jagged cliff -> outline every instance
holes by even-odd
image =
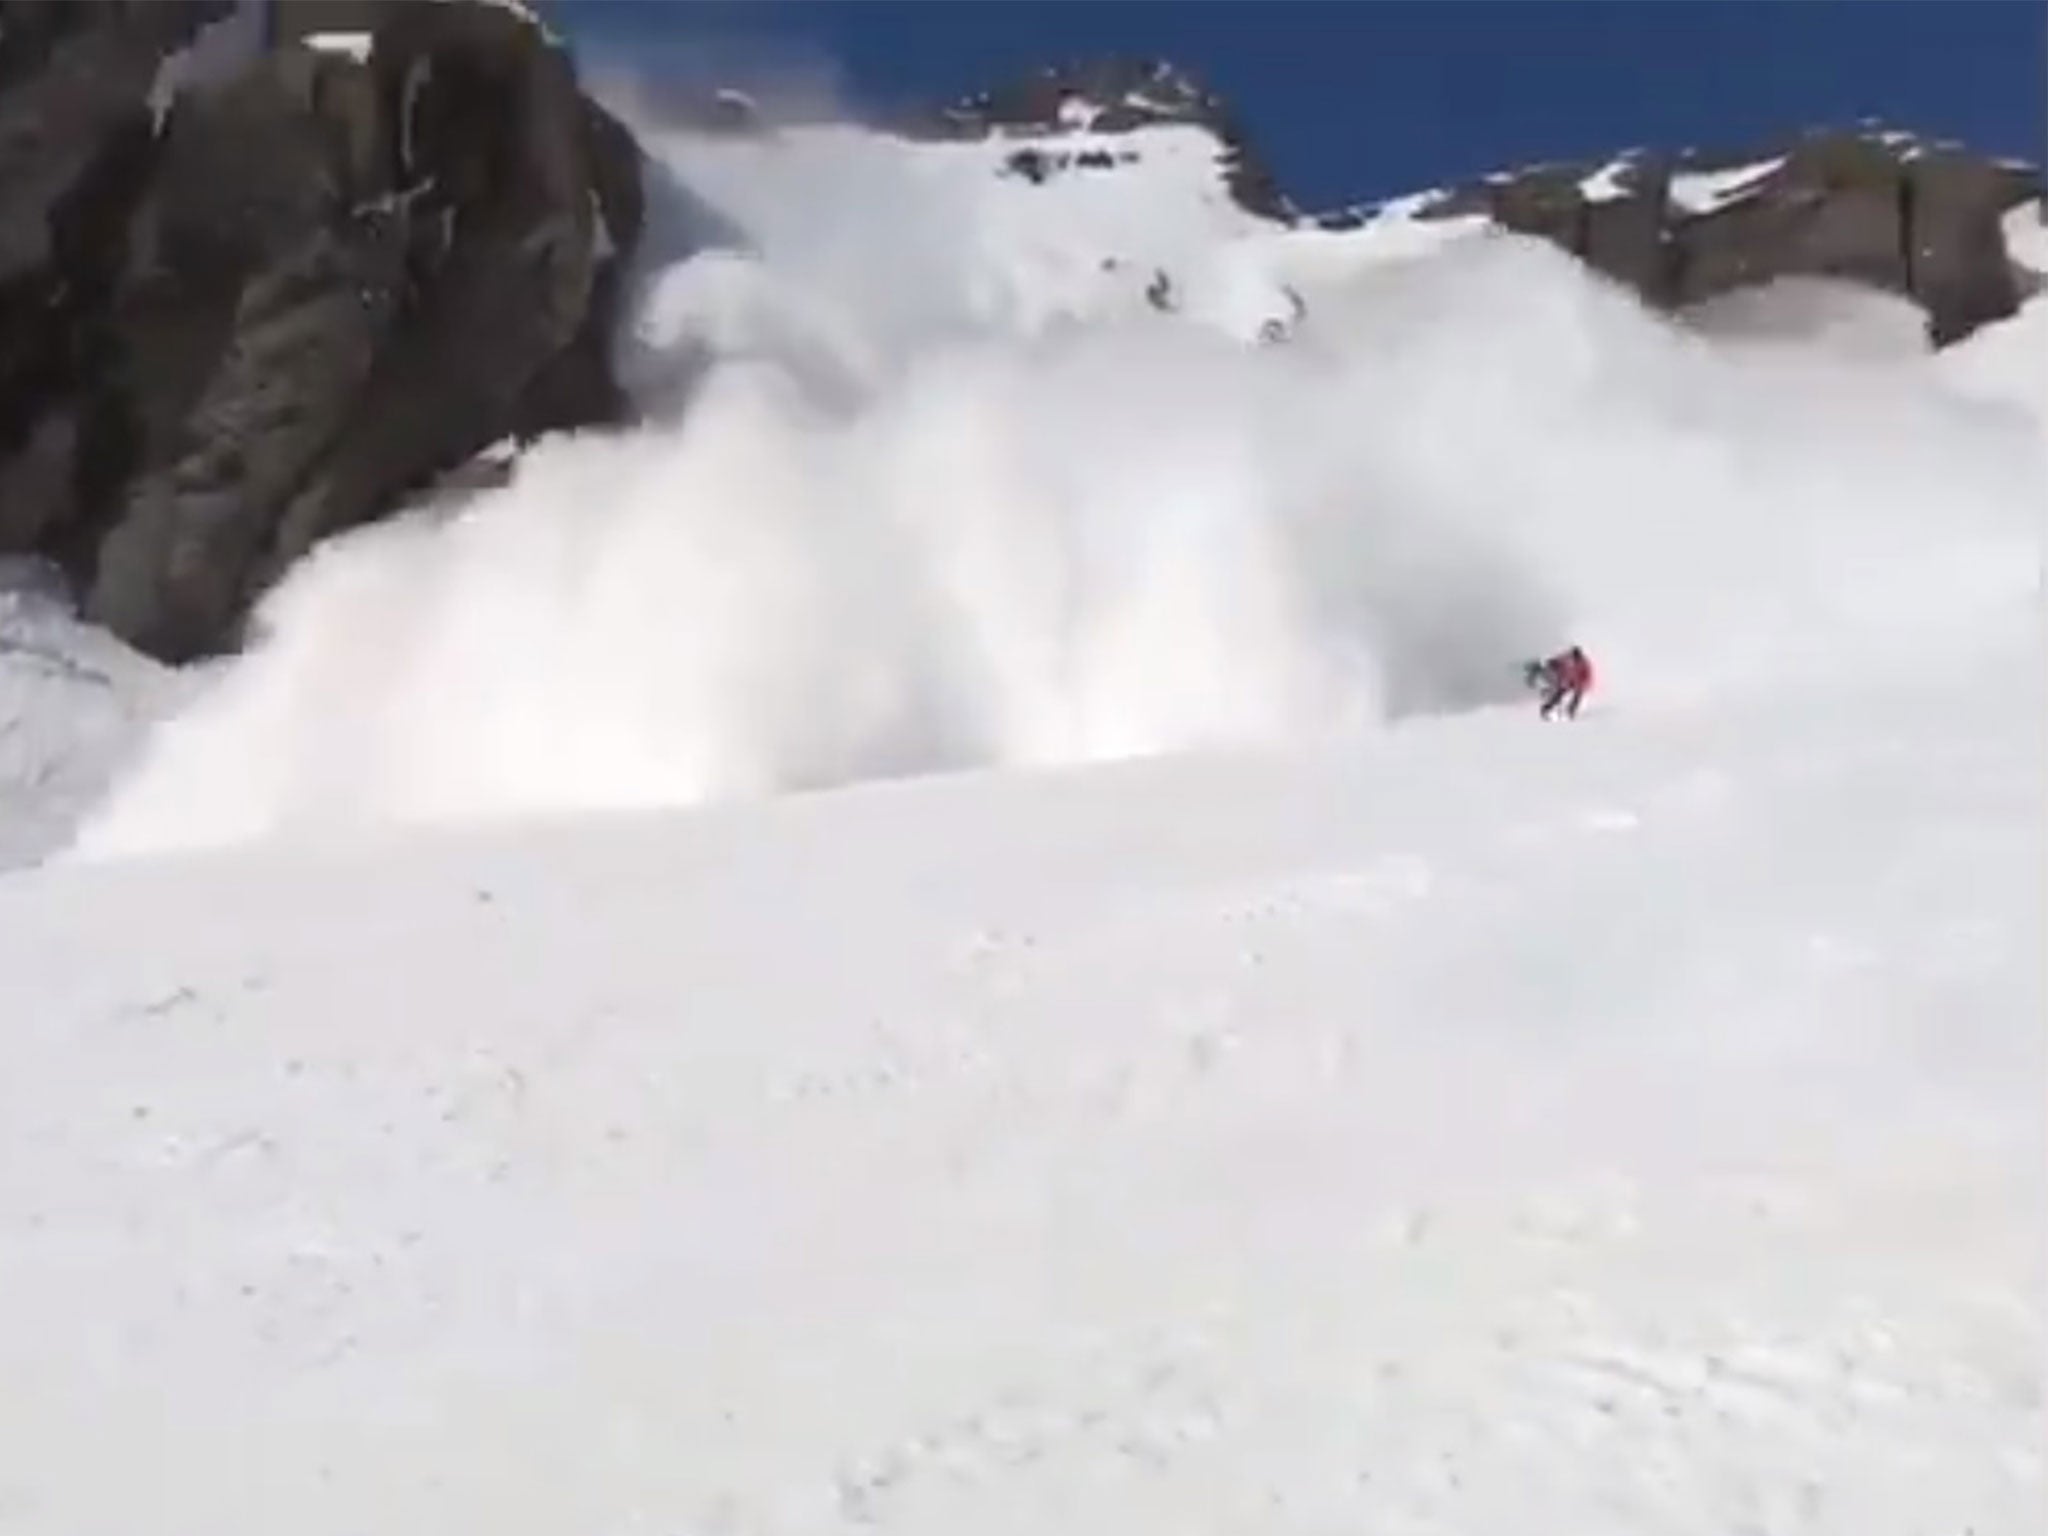
[[[615,419],[622,408],[607,351],[619,266],[640,225],[638,153],[628,134],[581,94],[568,56],[523,8],[498,3],[238,5],[218,0],[5,0],[0,5],[0,460],[0,552],[39,551],[71,574],[87,613],[151,654],[179,660],[231,645],[252,600],[276,574],[325,535],[374,517],[498,438]]]

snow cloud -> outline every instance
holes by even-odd
[[[1517,700],[1522,658],[1577,639],[1593,649],[1614,700],[1674,708],[1786,672],[1883,666],[2031,591],[2044,477],[2036,420],[1945,391],[1925,359],[1697,335],[1652,316],[1557,252],[1511,236],[1476,235],[1422,259],[1300,265],[1300,235],[1225,232],[1230,269],[1302,290],[1309,314],[1291,342],[1266,347],[1139,303],[1018,326],[990,320],[987,293],[1027,285],[1035,271],[1105,268],[1113,237],[1040,207],[1045,236],[990,253],[979,198],[1067,195],[977,172],[948,181],[931,168],[966,147],[867,147],[786,136],[771,175],[696,178],[688,140],[668,157],[752,244],[670,260],[656,242],[620,358],[653,418],[643,430],[544,444],[522,462],[515,483],[450,517],[423,514],[336,539],[295,571],[262,610],[263,642],[172,724],[80,841],[87,854],[432,820],[703,802],[974,766],[1039,766],[1213,746],[1273,746]]]

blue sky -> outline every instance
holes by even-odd
[[[648,68],[695,72],[762,65],[828,72],[848,100],[878,107],[951,99],[1049,62],[1113,53],[1169,58],[1193,68],[1230,102],[1286,188],[1312,209],[1387,195],[1537,159],[1591,157],[1628,145],[1738,147],[1802,126],[1875,116],[2039,161],[2048,123],[2048,5],[2035,0],[1272,0],[554,0],[551,12],[585,57],[622,56]]]

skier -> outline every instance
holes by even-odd
[[[1586,695],[1593,687],[1594,673],[1590,659],[1581,647],[1575,644],[1565,651],[1541,661],[1532,661],[1525,667],[1525,675],[1531,686],[1544,690],[1538,717],[1547,720],[1562,706],[1567,718],[1575,718]]]

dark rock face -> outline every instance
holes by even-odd
[[[222,4],[31,4],[72,17],[40,58],[4,0],[0,122],[16,113],[45,128],[46,149],[0,164],[0,292],[0,551],[52,555],[84,591],[86,612],[144,650],[174,661],[232,646],[252,602],[288,564],[325,536],[378,516],[499,438],[618,421],[625,409],[606,354],[622,263],[641,227],[638,151],[627,134],[580,94],[568,57],[519,11],[493,3],[302,2],[266,17],[254,51],[151,110],[161,61],[229,10]],[[133,59],[122,73],[65,69],[65,46],[92,58]],[[91,109],[108,124],[89,157],[70,124]]]
[[[151,91],[165,58],[226,11],[225,3],[120,4],[105,0],[5,0],[0,5],[0,492],[0,553],[35,547],[69,520],[81,423],[70,395],[91,363],[92,317],[103,304],[118,270],[124,220],[149,173],[153,150]]]
[[[1783,276],[1824,276],[1850,280],[1909,298],[1925,310],[1930,343],[1943,347],[2013,313],[2024,294],[2005,249],[1999,220],[2013,206],[2042,194],[2039,175],[2031,166],[1991,160],[1900,133],[1841,131],[1811,134],[1787,146],[1714,161],[1633,154],[1608,164],[1534,168],[1445,194],[1421,215],[1434,218],[1481,211],[1504,226],[1560,245],[1664,309],[1679,309]]]

